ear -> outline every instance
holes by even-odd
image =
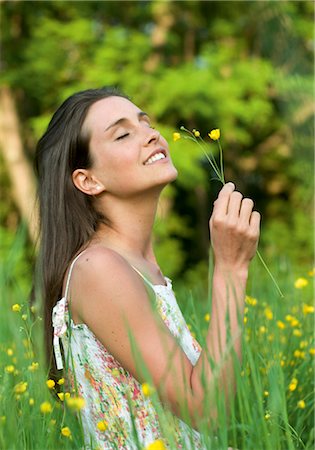
[[[76,169],[72,174],[72,179],[74,184],[79,190],[88,195],[97,195],[105,191],[104,185],[92,175],[88,169]]]

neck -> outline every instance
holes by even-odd
[[[159,198],[159,194],[143,195],[125,199],[106,195],[100,201],[99,206],[104,215],[109,221],[109,225],[101,224],[95,235],[93,241],[102,244],[119,252],[124,256],[134,259],[144,259],[151,262],[156,263],[153,251],[152,240],[152,232]]]

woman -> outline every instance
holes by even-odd
[[[242,314],[249,263],[255,253],[259,234],[260,215],[253,210],[253,202],[235,191],[233,183],[226,184],[220,192],[209,223],[215,259],[212,293],[212,317],[207,337],[207,347],[202,350],[190,333],[177,305],[169,279],[164,277],[155,258],[152,246],[152,229],[159,197],[163,187],[176,179],[177,172],[171,161],[167,142],[150,124],[149,117],[129,100],[114,90],[104,88],[80,92],[67,99],[56,112],[37,147],[36,166],[38,171],[41,226],[41,249],[40,266],[45,304],[47,351],[51,354],[53,338],[57,369],[66,368],[66,374],[86,403],[82,416],[87,446],[94,448],[141,448],[163,437],[155,407],[140,385],[149,381],[157,391],[160,401],[173,412],[174,442],[168,445],[178,448],[202,448],[200,435],[179,419],[184,416],[197,426],[199,417],[206,415],[215,420],[217,409],[214,401],[210,409],[205,409],[205,397],[214,385],[213,362],[219,366],[218,389],[225,394],[227,405],[233,392],[233,359],[230,342],[237,356],[241,359],[239,318]],[[135,363],[139,354],[142,364]],[[59,353],[62,340],[63,356]]]

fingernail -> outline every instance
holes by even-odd
[[[227,183],[226,184],[226,185],[232,188],[235,188],[235,186],[233,182],[229,182]]]

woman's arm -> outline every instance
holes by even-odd
[[[237,312],[242,310],[249,262],[255,253],[259,232],[259,216],[251,212],[253,202],[242,200],[240,193],[233,193],[235,185],[227,184],[221,191],[215,205],[210,223],[212,243],[215,256],[215,266],[213,282],[213,301],[212,318],[207,339],[207,348],[203,350],[196,366],[192,366],[185,354],[162,320],[153,309],[144,284],[138,275],[122,257],[112,250],[100,247],[88,249],[77,263],[72,275],[71,288],[71,305],[73,317],[77,317],[88,326],[111,354],[140,382],[147,381],[143,372],[135,362],[129,332],[130,332],[162,400],[180,417],[184,405],[188,410],[193,422],[196,415],[204,414],[203,407],[205,394],[213,385],[214,379],[207,353],[219,364],[228,347],[225,317],[228,310],[230,315],[231,331],[236,351],[240,357],[239,327],[237,319]],[[220,386],[225,393],[229,384],[234,382],[231,358],[227,358],[221,368]],[[216,413],[215,398],[212,409],[206,414],[215,417]],[[207,379],[207,387],[203,387],[201,379],[204,372]]]

